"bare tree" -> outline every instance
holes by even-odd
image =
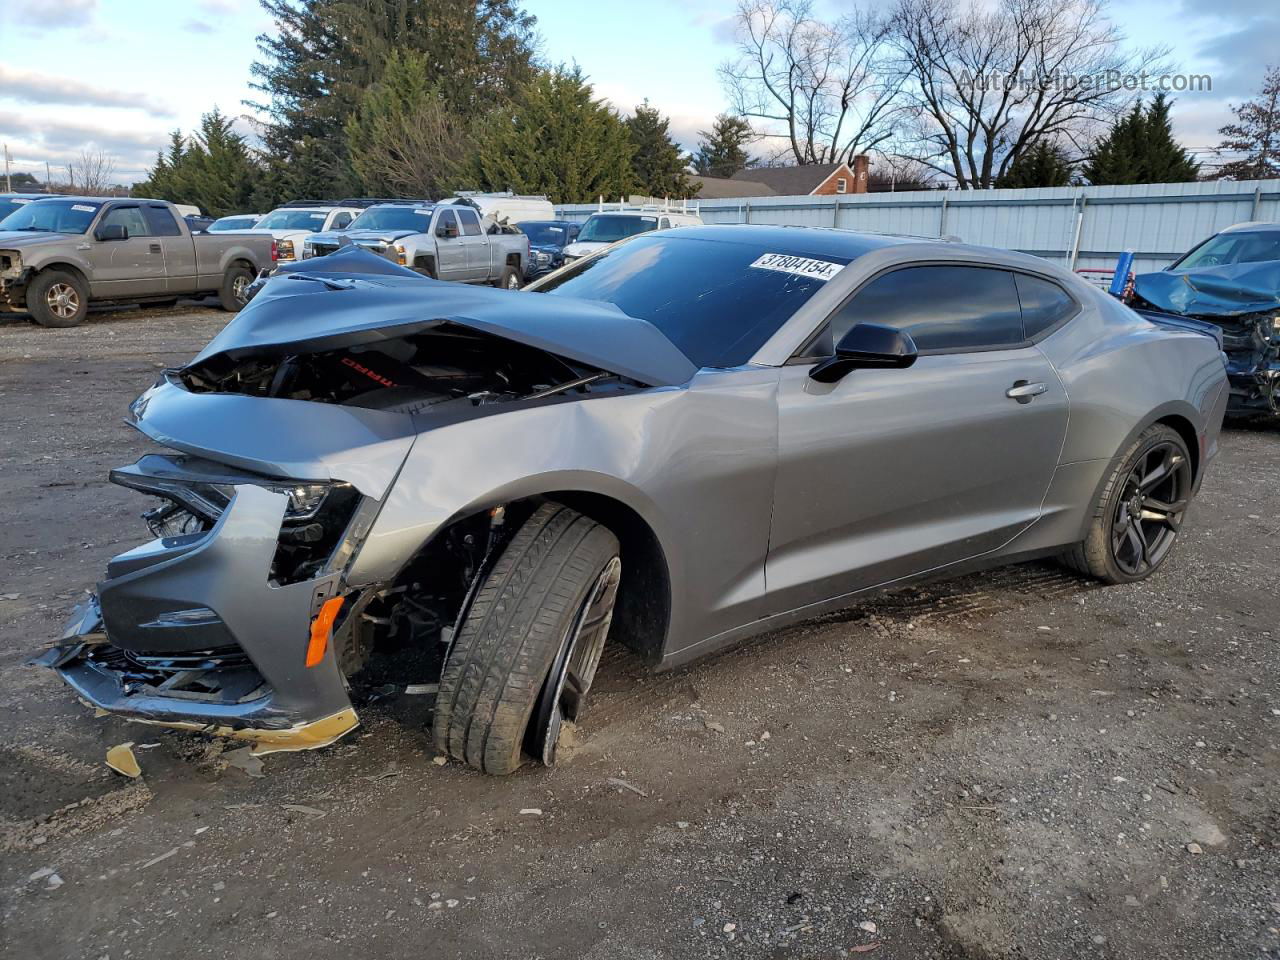
[[[902,90],[920,126],[912,157],[955,180],[961,188],[990,188],[1020,155],[1036,142],[1057,139],[1079,148],[1095,129],[1130,103],[1143,78],[1167,72],[1166,49],[1124,50],[1123,36],[1105,15],[1104,0],[998,0],[996,7],[960,6],[958,0],[901,0],[892,18],[892,41],[899,54],[899,67],[907,80]]]
[[[1231,108],[1237,120],[1218,130],[1225,138],[1218,149],[1219,156],[1224,150],[1236,158],[1221,165],[1215,177],[1240,180],[1269,178],[1280,175],[1280,67],[1269,67],[1258,96],[1253,100]]]
[[[67,180],[72,192],[90,196],[107,195],[111,189],[116,166],[115,159],[109,154],[98,148],[86,147],[81,150],[77,159],[67,164]]]
[[[721,65],[719,73],[735,113],[761,122],[760,135],[785,140],[793,163],[804,164],[841,162],[868,151],[890,138],[899,78],[882,70],[889,23],[877,14],[858,12],[828,24],[814,18],[811,0],[740,0],[737,10],[738,57]]]

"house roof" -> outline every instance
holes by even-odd
[[[746,168],[733,175],[732,179],[756,181],[769,187],[773,194],[783,196],[807,195],[813,192],[836,171],[847,166],[844,162],[834,164],[812,164],[795,166]]]
[[[696,195],[700,199],[717,199],[743,197],[771,196],[775,194],[774,190],[764,183],[754,179],[738,178],[724,178],[704,176],[697,176],[702,185]]]

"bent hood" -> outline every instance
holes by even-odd
[[[1195,316],[1231,317],[1280,309],[1280,261],[1266,261],[1257,263],[1243,263],[1184,270],[1171,270],[1139,275],[1135,279],[1135,293],[1159,309],[1172,313]]]
[[[275,354],[329,350],[406,336],[447,321],[533,347],[652,386],[673,386],[687,383],[697,371],[693,363],[650,322],[628,316],[612,304],[553,295],[511,291],[432,280],[395,265],[355,244],[328,255],[283,267],[261,287],[249,304],[191,361],[194,365],[222,353],[235,360],[255,354]]]

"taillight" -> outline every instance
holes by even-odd
[[[278,245],[276,239],[272,237],[270,254],[272,262],[277,262],[279,258],[279,254]]]

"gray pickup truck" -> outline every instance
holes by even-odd
[[[51,196],[27,203],[0,222],[0,310],[29,313],[39,325],[68,328],[84,321],[90,303],[165,303],[184,297],[217,295],[224,310],[238,311],[246,301],[245,290],[261,270],[275,266],[275,240],[267,234],[192,234],[181,215],[166,201],[132,198],[113,199]]]
[[[529,259],[528,237],[480,216],[474,206],[464,203],[442,204],[410,201],[372,205],[342,230],[317,233],[304,239],[302,259],[334,253],[343,243],[351,242],[434,279],[491,284],[512,289],[520,288]]]

